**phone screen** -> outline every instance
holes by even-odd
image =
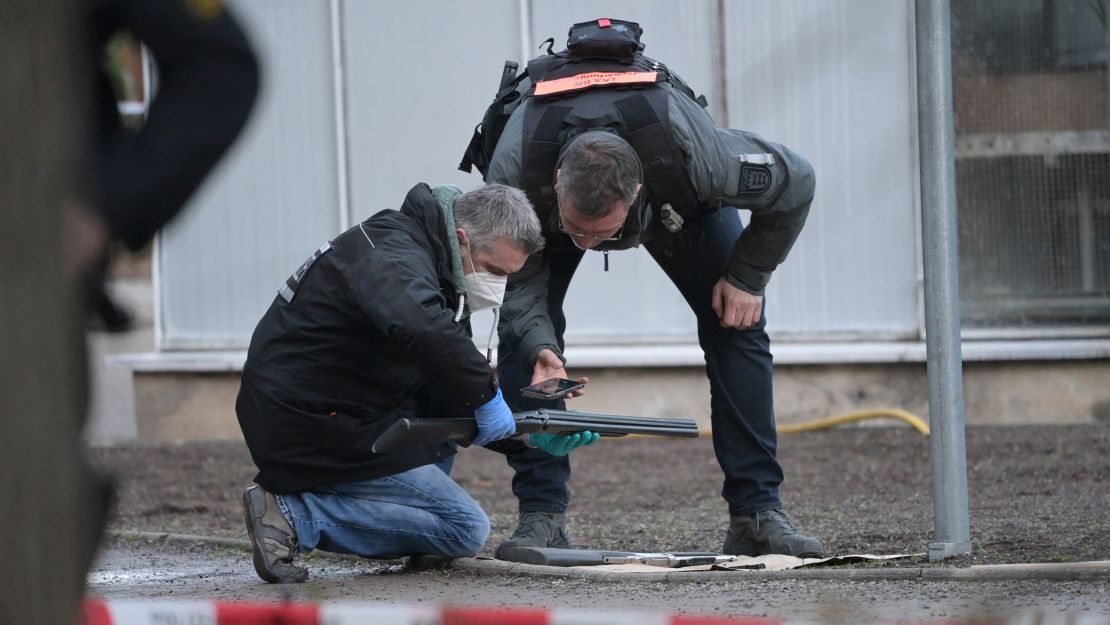
[[[540,395],[557,397],[569,391],[581,388],[583,384],[575,380],[556,378],[552,378],[522,389],[522,393],[533,396]]]
[[[539,384],[541,391],[547,394],[556,393],[563,393],[582,385],[575,380],[565,379],[549,379]]]

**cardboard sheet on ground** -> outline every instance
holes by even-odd
[[[569,568],[585,570],[597,570],[616,573],[630,572],[684,572],[740,570],[754,570],[777,571],[847,564],[863,562],[893,560],[925,555],[926,554],[904,554],[882,555],[858,554],[837,556],[826,558],[802,558],[776,554],[753,557],[738,556],[736,561],[722,564],[671,568],[634,564],[579,566]]]

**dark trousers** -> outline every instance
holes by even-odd
[[[784,476],[776,457],[777,440],[774,421],[772,389],[772,359],[765,327],[765,312],[756,326],[745,330],[722,328],[712,306],[712,290],[723,271],[742,228],[737,211],[730,208],[724,208],[676,236],[660,235],[644,245],[647,250],[683,296],[697,318],[699,342],[704,353],[711,394],[711,419],[715,453],[724,473],[723,496],[728,503],[730,514],[737,515],[781,507],[778,489]],[[505,454],[511,467],[516,471],[512,484],[521,512],[537,511],[564,512],[571,495],[567,486],[571,473],[569,457],[556,457],[511,441],[491,447]],[[562,350],[566,321],[562,309],[565,293],[583,252],[554,246],[547,252],[550,263],[547,305]],[[503,396],[514,410],[564,406],[566,402],[548,402],[521,397],[518,390],[530,383],[532,369],[517,350],[509,349],[500,352],[498,366]]]

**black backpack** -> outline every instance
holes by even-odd
[[[575,24],[568,31],[567,48],[560,52],[553,52],[554,38],[546,40],[547,53],[529,61],[526,70],[517,74],[518,64],[512,61],[505,61],[498,91],[477,127],[459,165],[459,170],[470,173],[476,166],[485,181],[493,154],[508,119],[537,83],[546,78],[579,73],[596,65],[610,67],[616,64],[628,69],[655,72],[665,81],[703,107],[708,107],[705,96],[696,96],[686,83],[663,64],[642,54],[644,44],[639,41],[643,30],[636,22],[614,19],[599,19]],[[527,90],[520,89],[524,77],[531,77],[532,88]]]

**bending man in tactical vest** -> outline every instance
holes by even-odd
[[[257,574],[268,582],[301,582],[308,571],[294,562],[296,555],[316,549],[375,558],[421,555],[456,557],[474,555],[483,545],[491,528],[485,512],[447,475],[455,448],[449,443],[406,447],[383,455],[370,452],[375,436],[402,416],[476,417],[480,432],[474,443],[481,445],[516,434],[513,418],[495,383],[490,366],[472,343],[469,314],[500,306],[507,277],[543,246],[539,222],[522,191],[495,184],[464,194],[454,186],[430,188],[422,183],[409,192],[399,211],[385,210],[348,230],[317,250],[284,284],[252,335],[236,406],[240,426],[259,473],[244,494],[245,515]],[[593,442],[597,434],[583,433],[556,437],[552,444],[559,450]]]
[[[639,52],[639,26],[629,22],[598,20],[572,27],[569,51],[538,57],[529,64],[527,76],[503,102],[516,103],[491,157],[486,179],[526,190],[544,227],[545,249],[511,277],[500,327],[499,375],[504,396],[517,409],[542,407],[543,403],[521,397],[517,389],[551,377],[566,377],[563,336],[566,323],[562,307],[569,282],[585,250],[612,251],[643,245],[683,296],[695,315],[710,385],[714,448],[725,477],[723,491],[731,517],[723,548],[725,554],[822,556],[821,541],[799,533],[783,510],[778,491],[784,475],[776,457],[776,434],[772,402],[772,360],[764,317],[764,288],[800,233],[815,192],[812,166],[796,152],[748,132],[719,128],[681,79]],[[565,525],[570,469],[569,460],[509,441],[499,445],[516,471],[513,486],[521,512],[518,528],[504,545],[570,547]],[[751,211],[750,225],[743,229],[736,208]],[[629,56],[609,62],[599,60],[613,52]]]

